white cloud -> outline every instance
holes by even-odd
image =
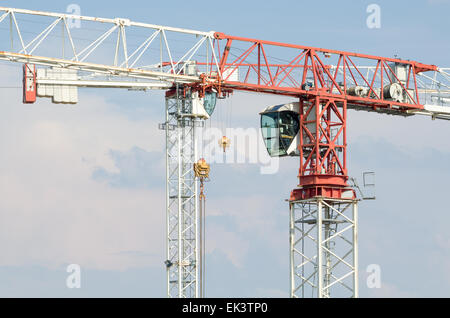
[[[269,289],[263,288],[258,288],[257,291],[257,296],[259,297],[278,298],[287,298],[289,297],[289,293],[287,291],[278,289],[273,289],[267,288]]]
[[[402,290],[397,286],[395,284],[383,282],[381,285],[381,288],[377,288],[369,289],[370,290],[369,295],[369,297],[384,298],[409,298],[418,297],[409,291],[406,291]]]
[[[272,232],[276,230],[276,226],[280,218],[286,217],[287,221],[288,209],[287,203],[285,211],[279,211],[277,205],[280,201],[280,198],[276,197],[269,197],[262,195],[250,194],[237,197],[225,197],[212,201],[208,210],[208,215],[219,216],[229,216],[235,221],[239,231],[244,232],[249,232],[263,236],[267,236],[268,232]],[[229,203],[233,201],[233,205]],[[277,233],[276,238],[279,233]]]
[[[279,252],[281,247],[287,250],[288,238],[287,226],[288,210],[287,204],[285,210],[279,210],[277,204],[280,200],[276,197],[269,197],[262,195],[249,195],[215,198],[209,200],[207,211],[207,230],[209,234],[207,242],[208,249],[208,253],[211,253],[215,250],[222,251],[234,265],[239,267],[243,265],[247,251],[256,249],[267,254],[261,254],[263,258],[271,254],[274,258]],[[277,258],[278,262],[282,264],[286,263],[288,259],[281,259]],[[228,221],[222,224],[223,219]],[[286,228],[282,227],[286,224]]]
[[[439,4],[449,4],[450,2],[450,0],[427,0],[428,4],[434,5]]]
[[[249,249],[249,242],[244,239],[234,232],[228,231],[222,226],[214,224],[210,224],[207,228],[207,232],[206,237],[207,237],[206,246],[207,253],[210,254],[216,251],[223,253],[232,264],[238,268],[242,267],[245,261],[245,257]]]
[[[106,103],[103,98],[83,93],[80,98],[80,103],[74,106],[56,105],[41,99],[34,105],[22,105],[20,90],[4,90],[2,96],[2,115],[0,119],[0,147],[2,151],[0,158],[0,247],[2,254],[0,265],[42,265],[50,267],[57,267],[67,263],[75,263],[95,269],[123,269],[162,262],[164,247],[164,180],[161,178],[161,187],[151,191],[140,189],[116,189],[92,179],[93,168],[100,166],[112,172],[116,168],[109,154],[110,149],[125,151],[137,146],[148,151],[162,151],[164,139],[157,129],[157,121],[147,119],[132,121],[114,110],[114,105]]]
[[[438,247],[449,252],[450,252],[450,235],[449,237],[447,233],[439,233],[434,236],[434,240]]]
[[[419,150],[423,148],[433,148],[445,152],[450,152],[450,141],[448,137],[450,130],[449,122],[444,120],[432,120],[428,117],[419,115],[408,117],[392,116],[370,113],[361,111],[359,112],[350,110],[348,118],[348,128],[347,135],[350,142],[356,141],[363,136],[370,136],[374,138],[383,139],[405,151],[411,152]],[[351,144],[348,149],[351,155]]]

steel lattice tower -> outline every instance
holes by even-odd
[[[192,298],[198,297],[199,284],[198,279],[199,275],[198,222],[198,193],[197,184],[193,168],[197,154],[196,133],[196,128],[202,126],[204,120],[192,118],[192,99],[182,96],[182,90],[178,89],[174,93],[170,90],[166,95],[166,122],[160,127],[166,131],[166,174],[167,258],[166,262],[167,272],[167,297]]]
[[[290,202],[290,297],[310,297],[326,298],[334,296],[341,297],[358,297],[358,276],[357,217],[357,199],[332,199],[320,197]]]

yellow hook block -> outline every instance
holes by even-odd
[[[197,163],[194,164],[194,168],[195,176],[200,178],[205,179],[209,178],[210,166],[205,160],[206,159],[200,158]]]

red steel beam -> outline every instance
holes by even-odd
[[[394,58],[382,57],[371,55],[358,53],[327,49],[292,44],[254,39],[234,36],[226,35],[224,33],[216,32],[214,37],[219,40],[229,39],[243,42],[247,42],[258,43],[264,45],[268,45],[282,47],[292,48],[306,50],[313,50],[319,52],[341,55],[377,60],[381,59],[388,62],[395,62],[403,64],[414,65],[416,69],[416,73],[428,71],[436,71],[438,66],[425,64],[414,61],[398,59]]]
[[[346,101],[349,105],[366,106],[369,110],[383,108],[390,109],[395,108],[402,112],[413,109],[423,109],[417,91],[413,94],[409,91],[410,87],[417,87],[415,74],[428,71],[437,71],[437,66],[424,64],[419,62],[357,53],[262,40],[226,35],[222,33],[215,33],[216,42],[226,40],[224,52],[218,52],[221,57],[219,67],[222,72],[228,69],[233,73],[244,67],[246,71],[245,80],[231,81],[231,74],[221,78],[216,75],[210,77],[209,84],[216,85],[232,90],[240,90],[307,98],[316,96],[333,98],[341,102]],[[405,93],[411,100],[407,103],[403,103],[384,99],[382,88],[396,79]],[[269,46],[299,50],[286,64],[270,61],[271,57],[266,54]],[[364,76],[351,58],[366,59],[365,65],[373,63],[376,68],[373,76]],[[406,84],[401,82],[388,63],[397,63],[405,65],[408,69],[408,76]],[[367,96],[356,96],[348,94],[349,83],[347,82],[346,75],[351,76],[354,86],[369,87]],[[327,65],[318,55],[318,51],[327,57],[334,55],[338,58],[335,73],[331,74],[331,65]],[[239,43],[244,46],[248,45],[247,49],[231,62],[230,57],[230,51]],[[343,74],[343,86],[338,85],[337,78],[341,67]],[[310,90],[303,87],[310,76],[314,85]],[[293,73],[295,69],[302,70],[300,75]],[[256,51],[256,62],[250,53]],[[384,72],[389,76],[384,76]]]

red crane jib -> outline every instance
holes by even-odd
[[[416,74],[421,72],[436,71],[438,67],[412,61],[297,45],[258,40],[226,35],[222,33],[215,33],[217,49],[219,53],[221,81],[219,85],[221,89],[240,90],[291,96],[299,99],[300,129],[300,142],[299,149],[300,155],[299,186],[291,192],[291,200],[301,200],[319,196],[330,198],[356,198],[355,191],[349,187],[346,154],[347,149],[346,122],[348,108],[362,109],[370,111],[381,111],[394,114],[404,114],[410,110],[416,110],[425,108],[420,102],[417,86]],[[400,92],[400,99],[392,99],[385,91],[394,83]],[[281,55],[267,53],[282,51],[293,58],[285,61],[272,57]],[[365,74],[358,65],[373,66],[374,72]],[[355,93],[359,87],[365,87],[365,93]],[[221,50],[219,44],[225,40],[225,47]],[[325,63],[323,59],[331,60],[335,64]],[[245,74],[244,78],[240,78],[235,74]],[[397,71],[397,67],[401,68],[402,74]]]
[[[429,65],[413,61],[334,50],[246,38],[226,35],[222,33],[215,33],[216,44],[219,55],[219,65],[221,73],[221,86],[232,89],[260,92],[297,97],[304,96],[319,96],[346,100],[350,103],[374,109],[385,108],[393,108],[402,110],[423,109],[423,105],[420,103],[417,88],[416,73],[438,70],[436,65]],[[381,82],[385,83],[398,82],[408,95],[408,102],[398,102],[386,99],[376,88],[382,87]],[[353,86],[367,86],[369,95],[365,96],[355,96],[348,94],[347,89]],[[400,81],[391,66],[395,63],[403,65],[407,72],[407,79]],[[291,59],[280,63],[280,59],[269,55],[268,50],[276,50],[278,57],[283,49],[286,56],[291,55]],[[375,70],[370,76],[363,73],[357,65],[374,66]],[[237,80],[232,80],[236,72],[244,70],[244,78]],[[332,66],[318,55],[322,53],[325,59],[334,59],[336,63]],[[305,86],[309,79],[314,85],[309,88]],[[226,41],[225,47],[220,49],[220,41]],[[340,76],[343,80],[339,83]],[[350,76],[351,81],[347,80]]]

